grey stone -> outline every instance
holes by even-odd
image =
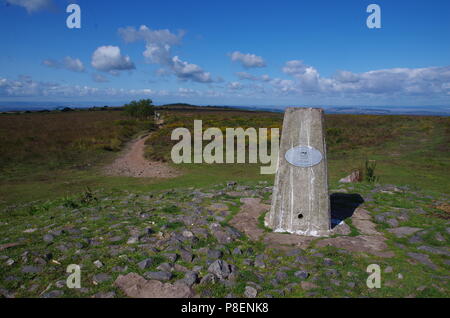
[[[328,258],[325,258],[323,261],[324,265],[327,266],[331,266],[335,265],[335,263],[332,259]]]
[[[174,263],[177,260],[178,256],[176,253],[167,253],[162,255],[167,258],[170,262]]]
[[[392,218],[388,219],[386,222],[389,226],[393,227],[397,227],[399,224],[400,223],[396,220],[398,219]]]
[[[301,270],[296,272],[295,271],[294,276],[300,279],[304,279],[303,280],[308,278],[309,277],[309,273],[307,271]]]
[[[54,236],[50,234],[46,234],[45,236],[44,234],[43,240],[48,243],[49,243],[53,242],[54,238]]]
[[[171,279],[172,278],[172,274],[169,272],[163,271],[160,271],[156,272],[148,272],[144,274],[144,277],[148,279],[162,281],[167,281]]]
[[[214,284],[216,281],[217,280],[215,275],[211,273],[207,273],[200,281],[200,285],[207,284]]]
[[[152,258],[148,258],[142,261],[137,264],[139,268],[143,270],[143,269],[147,269],[147,268],[151,267],[152,263],[153,265],[154,260]]]
[[[327,236],[331,228],[330,203],[328,188],[327,158],[324,131],[324,114],[323,109],[311,108],[287,108],[285,112],[280,146],[278,166],[275,179],[275,186],[273,192],[272,207],[265,221],[266,226],[276,231],[312,236]],[[322,159],[318,164],[308,167],[297,167],[287,161],[284,155],[295,146],[313,147],[322,154]],[[306,152],[304,162],[312,158],[311,153]]]
[[[53,290],[55,291],[51,291],[44,294],[43,295],[42,297],[45,298],[58,298],[63,296],[64,294],[64,292],[60,290]]]
[[[105,273],[101,273],[93,276],[93,282],[96,284],[100,284],[104,282],[109,281],[111,278],[111,276]]]
[[[43,270],[42,269],[41,267],[33,266],[25,266],[23,267],[22,268],[22,272],[25,273],[39,273]]]
[[[247,286],[245,287],[245,291],[244,293],[245,297],[250,298],[256,298],[256,297],[258,293],[257,289],[251,286]]]
[[[388,230],[389,232],[393,234],[397,237],[400,238],[408,236],[413,234],[423,229],[419,228],[407,227],[396,227],[398,228],[393,228]]]
[[[104,266],[104,264],[99,260],[97,260],[92,263],[98,268],[100,268]]]
[[[190,252],[184,249],[181,249],[180,251],[180,255],[183,260],[183,261],[188,262],[189,262],[189,263],[193,261],[194,257],[194,255]]]
[[[208,249],[207,256],[208,258],[213,259],[218,259],[222,257],[223,255],[223,253],[219,250]]]
[[[168,263],[163,263],[161,264],[156,268],[161,271],[165,271],[170,272],[172,269],[172,265]]]
[[[421,246],[417,248],[419,250],[428,252],[433,254],[444,255],[448,257],[450,257],[450,251],[446,250],[445,248],[441,248],[428,246]]]
[[[106,298],[104,299],[110,298],[114,298],[116,297],[116,293],[113,291],[109,292],[101,292],[97,293],[91,297],[94,298]]]
[[[216,276],[220,279],[227,279],[232,272],[232,268],[226,261],[222,260],[216,260],[208,267],[208,271]]]
[[[198,282],[198,276],[196,272],[190,271],[188,272],[186,272],[184,277],[183,280],[183,281],[186,285],[191,286]]]
[[[236,247],[232,252],[233,255],[242,255],[242,250],[240,248]]]
[[[429,256],[424,254],[418,253],[409,252],[407,255],[418,262],[431,268],[435,270],[437,269],[437,266],[430,260]]]

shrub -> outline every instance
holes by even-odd
[[[128,104],[124,105],[125,111],[125,113],[131,117],[133,117],[142,120],[148,120],[153,118],[154,112],[153,104],[151,99],[142,99],[144,100],[137,101],[133,101]]]

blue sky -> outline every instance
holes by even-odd
[[[392,105],[427,106],[450,105],[450,0],[389,1],[373,0],[317,1],[266,1],[262,0],[230,1],[204,0],[188,1],[130,0],[126,1],[86,0],[0,0],[0,42],[0,102],[80,102],[92,101],[115,105],[137,98],[152,98],[155,103],[186,102],[204,105]],[[68,29],[66,7],[71,3],[78,3],[81,9],[81,29]],[[381,7],[381,29],[368,29],[366,7],[373,2]]]

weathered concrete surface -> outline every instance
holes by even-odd
[[[253,241],[261,241],[269,247],[279,249],[288,249],[293,248],[308,249],[315,241],[315,246],[320,247],[329,246],[333,246],[353,252],[365,253],[388,258],[396,255],[391,251],[387,250],[388,246],[385,242],[386,238],[380,233],[375,230],[375,225],[371,220],[371,214],[366,210],[359,207],[351,217],[353,224],[358,223],[357,230],[363,235],[353,236],[349,236],[350,230],[344,222],[330,230],[330,235],[339,235],[338,237],[326,238],[318,238],[310,236],[286,234],[284,233],[268,233],[258,225],[258,220],[261,215],[269,211],[270,206],[261,202],[261,198],[241,198],[243,204],[238,214],[237,213],[229,223],[240,231],[244,233]]]
[[[272,208],[265,221],[267,226],[277,232],[285,232],[309,236],[325,236],[329,235],[331,224],[327,169],[326,146],[324,135],[324,113],[322,109],[312,108],[288,108],[285,113],[283,125],[283,131],[281,139],[278,166],[272,200]],[[288,162],[285,157],[286,151],[299,146],[312,147],[320,151],[323,157],[319,164],[309,167],[298,167]]]

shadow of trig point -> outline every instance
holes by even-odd
[[[280,147],[278,165],[272,199],[272,207],[265,220],[266,226],[277,232],[286,232],[294,234],[309,236],[325,236],[329,235],[331,225],[330,204],[328,189],[328,184],[326,150],[326,145],[324,133],[324,110],[317,108],[287,108],[285,112]]]

